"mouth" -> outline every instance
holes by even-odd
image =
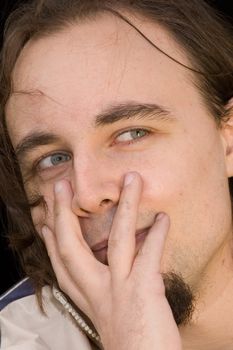
[[[101,262],[105,264],[107,264],[107,256],[108,244],[108,240],[106,239],[94,245],[91,249],[96,258]],[[143,242],[147,235],[149,231],[150,227],[149,227],[136,231],[136,236],[135,234],[136,242],[136,247],[141,246],[139,245]]]

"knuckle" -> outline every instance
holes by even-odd
[[[119,247],[120,241],[120,240],[115,238],[111,238],[110,240],[109,238],[108,244],[108,248],[110,251],[113,250],[117,249]]]
[[[131,207],[131,201],[128,199],[124,199],[123,204],[123,209],[127,211],[130,211]]]
[[[56,219],[60,217],[61,211],[60,206],[59,205],[55,205],[54,208],[54,218]]]
[[[69,258],[69,253],[68,249],[64,246],[62,246],[61,248],[60,246],[59,253],[61,258],[64,264],[66,265],[67,262],[68,264]]]

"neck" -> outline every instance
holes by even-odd
[[[212,260],[208,265],[202,275],[201,282],[198,288],[198,298],[196,302],[195,312],[191,321],[188,325],[180,327],[180,332],[182,339],[184,350],[233,350],[233,333],[232,329],[233,319],[233,261],[232,254],[233,250],[232,245],[232,239],[230,236],[228,240],[215,255]]]

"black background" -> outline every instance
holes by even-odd
[[[16,257],[14,257],[9,248],[6,237],[4,205],[0,202],[0,259],[0,294],[7,290],[10,286],[16,282],[22,277],[22,273],[20,272],[19,263]],[[4,22],[7,17],[12,10],[19,4],[26,1],[9,1],[0,0],[0,46],[2,42],[2,35],[4,26]],[[209,0],[208,2],[212,5],[219,9],[224,15],[229,20],[233,23],[233,5],[231,0],[227,1],[221,0],[217,0],[213,1]],[[191,1],[193,0],[186,0]]]

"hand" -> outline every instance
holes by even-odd
[[[160,265],[164,244],[169,227],[169,217],[162,212],[157,217],[138,253],[135,255],[136,241],[135,236],[137,215],[143,182],[137,173],[131,173],[132,181],[124,186],[114,219],[108,242],[108,266],[97,261],[83,237],[77,216],[71,211],[72,191],[68,182],[64,180],[58,184],[55,193],[55,228],[53,233],[49,228],[43,229],[43,237],[60,287],[73,301],[93,322],[101,338],[105,350],[147,350],[151,349],[164,350],[181,350],[181,339],[169,305],[165,296],[165,289],[160,270]]]

